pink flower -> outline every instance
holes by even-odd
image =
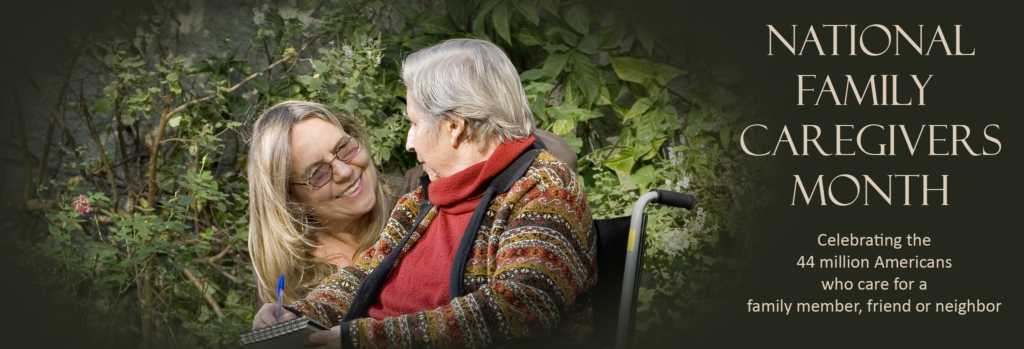
[[[90,212],[90,204],[88,198],[81,194],[80,193],[79,199],[73,202],[73,204],[78,213],[83,215]]]

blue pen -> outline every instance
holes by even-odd
[[[284,287],[284,275],[280,275],[277,289],[278,307],[276,317],[279,322],[282,313],[283,303],[283,296],[282,298]]]

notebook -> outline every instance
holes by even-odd
[[[301,349],[307,348],[301,344],[303,339],[307,334],[317,331],[327,330],[327,327],[291,308],[286,307],[284,308],[294,313],[300,317],[276,325],[249,332],[241,335],[240,341],[241,345],[247,349],[286,349],[290,348]]]

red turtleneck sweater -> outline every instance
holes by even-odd
[[[398,263],[383,287],[378,302],[367,311],[370,317],[379,319],[433,309],[449,303],[449,281],[453,260],[466,227],[474,211],[491,180],[506,168],[534,142],[535,136],[499,145],[488,159],[453,175],[429,184],[428,199],[438,209],[438,213],[423,235]]]

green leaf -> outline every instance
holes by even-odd
[[[166,77],[166,80],[170,82],[174,82],[178,81],[179,76],[177,72],[171,72],[173,73],[169,73]]]
[[[560,136],[565,136],[572,130],[576,127],[576,123],[574,120],[570,120],[562,119],[563,120],[558,120],[554,122],[551,128],[551,132],[556,134]]]
[[[511,41],[509,29],[509,23],[508,2],[502,1],[495,6],[491,14],[491,19],[496,32],[507,42],[511,44]]]
[[[562,53],[570,51],[570,48],[567,46],[559,44],[554,44],[556,45],[544,45],[543,48],[549,53],[564,52]]]
[[[596,103],[598,105],[610,105],[613,103],[612,98],[607,87],[608,86],[601,86],[600,93],[600,94]]]
[[[542,35],[538,32],[532,28],[524,28],[515,34],[515,38],[522,43],[528,46],[533,46],[540,45],[544,43],[544,39]]]
[[[589,32],[590,19],[586,5],[578,4],[570,7],[565,14],[565,20],[567,24],[579,33],[588,34]]]
[[[579,99],[576,91],[575,84],[575,79],[568,79],[565,84],[563,90],[563,101],[564,105],[569,105],[575,107],[579,105]]]
[[[472,23],[472,32],[475,37],[482,40],[490,40],[486,32],[486,20],[488,12],[481,12],[477,14]]]
[[[105,95],[112,99],[116,99],[118,95],[118,93],[117,89],[113,86],[105,86],[103,90],[104,95]]]
[[[702,255],[704,263],[710,265],[715,264],[718,260],[715,258],[711,256],[706,255]]]
[[[571,46],[576,46],[579,44],[579,40],[578,36],[574,33],[568,30],[556,27],[556,30],[565,42],[567,44]]]
[[[576,49],[584,53],[590,55],[598,53],[598,47],[600,43],[601,37],[593,35],[588,35],[582,39]]]
[[[726,126],[720,130],[720,142],[722,143],[723,149],[728,150],[728,147],[731,140],[730,135],[730,127]]]
[[[637,143],[638,146],[643,147],[643,150],[639,149],[637,150],[637,154],[644,154],[649,151],[650,141],[653,140],[658,133],[656,129],[656,125],[653,123],[648,121],[646,122],[642,121],[637,123],[636,132],[636,137],[640,142]]]
[[[109,55],[104,56],[103,61],[107,66],[112,66],[116,64],[117,62],[117,58],[116,56],[112,54],[107,54]]]
[[[548,12],[557,18],[560,18],[558,8],[559,8],[558,4],[558,0],[539,0],[541,6]]]
[[[508,0],[487,0],[481,4],[477,10],[477,16],[484,16],[496,6],[499,2],[503,2]]]
[[[597,100],[600,94],[600,89],[602,85],[600,75],[594,63],[585,55],[579,52],[572,52],[571,56],[573,63],[573,69],[571,73],[576,85],[579,87],[587,101],[587,108],[590,108]]]
[[[659,84],[665,85],[674,78],[687,73],[687,71],[676,68],[666,64],[654,63],[654,75]]]
[[[307,76],[302,76],[298,78],[302,84],[306,86],[307,89],[311,91],[315,91],[319,90],[322,85],[322,81],[319,77]]]
[[[174,128],[178,127],[182,118],[182,116],[180,115],[176,115],[168,120],[167,125],[170,127]]]
[[[564,136],[562,137],[569,146],[573,149],[575,153],[580,154],[583,144],[583,140],[577,137],[573,136]]]
[[[626,175],[630,175],[635,162],[632,149],[628,148],[624,148],[618,153],[609,158],[604,164],[606,166],[620,174]]]
[[[432,35],[425,35],[412,39],[408,40],[403,43],[403,46],[408,48],[411,50],[416,51],[434,44],[438,41],[437,37]]]
[[[649,160],[653,158],[657,155],[660,148],[664,142],[665,142],[666,138],[656,138],[653,143],[650,151],[644,155],[641,159],[644,160]]]
[[[643,98],[636,101],[625,116],[623,122],[639,116],[646,112],[650,108],[651,104],[650,100],[647,98]]]
[[[300,12],[309,12],[315,10],[320,4],[320,0],[304,0],[301,4],[298,10]]]
[[[620,46],[622,40],[625,35],[627,27],[623,24],[617,24],[601,28],[601,40],[599,48],[604,49],[612,49]]]
[[[94,104],[92,110],[92,114],[95,115],[104,114],[112,109],[112,105],[110,100],[106,98],[98,98]]]
[[[520,76],[520,81],[528,81],[537,80],[549,76],[549,72],[542,69],[532,69],[522,73]]]
[[[539,25],[540,19],[535,7],[532,1],[526,0],[515,0],[513,3],[517,10],[528,20],[535,25]]]
[[[413,23],[418,22],[419,12],[407,6],[395,3],[393,5],[396,10],[405,18],[407,22]]]
[[[650,165],[646,165],[638,170],[632,175],[630,177],[630,182],[639,187],[644,187],[648,184],[654,181],[654,168]]]
[[[420,14],[420,19],[418,25],[425,33],[432,34],[445,34],[450,35],[456,33],[455,29],[444,15],[431,11]]]
[[[645,85],[654,77],[653,62],[636,58],[626,57],[612,57],[611,61],[613,68],[620,79]]]
[[[545,61],[542,69],[546,72],[546,75],[553,78],[558,76],[563,70],[569,59],[569,54],[556,53],[558,54],[552,54],[547,57]]]
[[[465,24],[467,17],[466,18],[465,5],[464,0],[448,0],[447,5],[448,13],[455,22],[459,30],[465,30]]]
[[[721,101],[725,104],[732,104],[736,103],[739,99],[735,94],[720,85],[716,85],[716,90],[719,96]]]
[[[312,64],[316,73],[320,74],[324,73],[327,69],[327,65],[323,62],[318,60],[312,60]]]
[[[634,31],[637,38],[647,50],[649,54],[653,54],[654,42],[654,37],[653,33],[649,31],[641,25],[634,25]]]

